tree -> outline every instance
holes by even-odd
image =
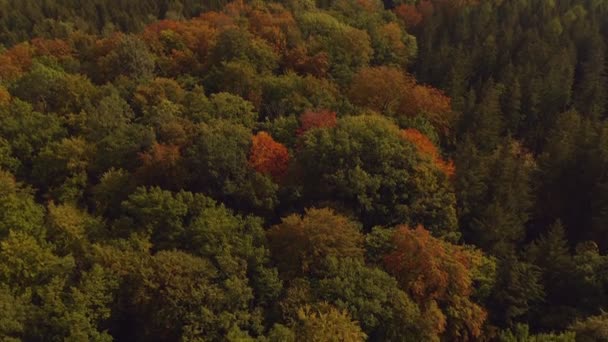
[[[35,201],[32,191],[15,180],[14,176],[0,169],[0,239],[7,237],[11,231],[27,233],[39,239],[43,238],[45,234],[43,227],[44,209],[39,205]]]
[[[250,166],[258,172],[269,175],[276,181],[280,181],[286,174],[288,170],[290,156],[286,147],[279,143],[275,142],[271,136],[267,133],[262,131],[252,137],[252,144],[248,161]]]
[[[9,172],[15,173],[19,169],[21,164],[19,159],[12,156],[12,148],[9,142],[5,138],[0,138],[0,169],[3,169]]]
[[[510,255],[498,260],[497,271],[496,284],[488,301],[490,306],[494,308],[499,308],[492,311],[491,320],[500,326],[507,327],[513,326],[521,317],[525,317],[534,306],[541,302],[544,296],[544,290],[541,281],[542,274],[541,269],[537,266],[517,259],[516,255]]]
[[[210,113],[213,118],[226,120],[236,124],[240,124],[251,129],[255,124],[259,115],[254,110],[253,104],[237,96],[227,93],[218,93],[210,96]]]
[[[186,176],[179,146],[154,143],[149,151],[140,153],[139,158],[142,164],[136,171],[137,178],[144,184],[149,186],[156,185],[168,189],[176,190],[182,188]]]
[[[186,167],[190,174],[189,188],[198,191],[203,191],[212,197],[222,201],[233,207],[243,210],[257,210],[261,212],[268,211],[274,208],[277,202],[276,196],[277,186],[268,176],[259,173],[248,166],[248,157],[252,142],[250,131],[243,126],[224,121],[217,121],[209,124],[202,124],[196,128],[193,139],[193,144],[186,149],[184,155]]]
[[[397,16],[404,21],[406,28],[411,29],[415,28],[417,26],[422,22],[423,18],[421,13],[417,9],[415,5],[409,4],[404,4],[397,6],[394,10]]]
[[[280,117],[270,121],[266,121],[260,125],[263,130],[268,132],[277,142],[281,143],[289,149],[291,150],[296,147],[297,139],[297,134],[300,124],[297,117],[294,115],[284,117]]]
[[[542,270],[542,283],[545,294],[545,303],[534,309],[533,315],[538,317],[538,325],[546,329],[558,329],[571,324],[576,313],[575,309],[585,296],[581,294],[576,300],[572,295],[578,292],[581,287],[577,282],[578,275],[576,274],[574,261],[570,253],[562,224],[558,221],[543,235],[529,246],[527,250],[527,259]]]
[[[10,288],[8,292],[13,308],[26,314],[13,318],[12,335],[24,340],[38,340],[50,336],[71,340],[85,340],[111,341],[111,336],[100,328],[109,316],[108,307],[112,298],[111,294],[115,285],[111,276],[97,266],[75,274],[75,260],[70,256],[60,257],[52,253],[50,244],[39,242],[33,237],[24,232],[12,232],[0,244],[0,288]],[[67,286],[69,279],[76,276],[80,279]],[[54,324],[47,324],[51,318]]]
[[[250,33],[241,29],[235,27],[231,27],[224,30],[218,34],[216,43],[211,50],[209,56],[211,65],[218,67],[222,62],[237,61],[246,62],[253,66],[256,72],[260,74],[271,72],[277,67],[278,57],[271,47],[263,40],[254,36]]]
[[[508,141],[501,147],[488,156],[471,145],[471,141],[467,140],[460,145],[460,150],[457,154],[456,161],[458,166],[456,174],[456,185],[459,201],[460,220],[465,239],[473,243],[495,256],[502,256],[511,254],[515,246],[520,243],[525,236],[525,226],[530,217],[534,199],[532,191],[532,175],[536,167],[535,162],[530,154],[526,152],[517,141]]]
[[[445,161],[440,154],[438,149],[431,140],[419,131],[415,129],[406,129],[402,131],[402,136],[407,140],[411,142],[416,146],[419,153],[426,156],[430,157],[433,162],[446,176],[450,178],[454,176],[455,170],[453,162],[449,161]]]
[[[221,272],[227,287],[233,280],[254,288],[259,303],[265,303],[276,297],[281,286],[275,270],[268,266],[270,253],[266,246],[266,237],[261,225],[261,221],[258,217],[238,215],[205,195],[182,191],[174,193],[155,187],[149,189],[140,187],[122,204],[123,217],[114,227],[116,232],[127,236],[135,231],[150,236],[155,251],[179,249],[197,256],[208,258]],[[249,281],[244,280],[249,275]],[[137,231],[132,227],[138,227]]]
[[[31,70],[17,81],[13,86],[11,90],[12,94],[21,99],[28,102],[33,105],[35,109],[42,111],[55,112],[60,114],[77,113],[84,109],[87,103],[93,96],[95,92],[95,88],[88,79],[82,76],[69,74],[62,70],[60,66],[54,65],[47,65],[37,62],[32,66]]]
[[[370,34],[374,51],[373,64],[378,65],[393,65],[405,67],[416,57],[417,49],[416,38],[405,31],[402,26],[395,22],[389,22],[383,25],[378,24],[378,27],[370,30]]]
[[[0,87],[0,105],[5,106],[9,104],[11,100],[11,96],[12,97],[10,93],[5,87],[1,86]]]
[[[83,191],[86,186],[88,167],[93,154],[93,148],[83,138],[65,138],[57,142],[51,143],[42,150],[35,159],[32,171],[32,175],[41,189],[46,192],[54,198],[63,201],[79,201],[82,197]]]
[[[349,91],[349,97],[352,102],[357,105],[366,107],[384,114],[393,115],[397,114],[401,99],[408,90],[414,86],[415,80],[410,76],[403,73],[400,69],[382,66],[380,67],[370,67],[361,69],[353,78]]]
[[[115,219],[118,217],[120,210],[120,204],[135,190],[136,185],[130,174],[126,171],[122,169],[116,169],[112,168],[102,175],[98,184],[94,185],[92,191],[92,200],[95,213],[111,219]]]
[[[546,334],[541,334],[531,335],[528,326],[524,324],[517,324],[515,328],[509,330],[501,331],[498,337],[498,341],[503,342],[531,341],[540,342],[572,342],[577,341],[575,332],[566,332],[559,334],[552,333]]]
[[[62,256],[72,255],[75,257],[85,259],[89,257],[92,242],[99,240],[107,236],[106,232],[106,228],[99,218],[94,217],[70,204],[57,205],[51,202],[47,207],[46,224],[48,240],[53,246],[57,255]]]
[[[448,130],[452,127],[455,121],[456,117],[452,111],[451,106],[451,99],[445,95],[442,91],[427,85],[416,84],[404,94],[400,102],[398,111],[400,115],[404,115],[407,117],[414,117],[417,115],[423,115],[436,127],[437,131],[446,134]]]
[[[247,314],[246,309],[253,294],[247,286],[236,279],[221,285],[220,274],[211,260],[178,251],[162,251],[152,256],[141,242],[131,241],[115,246],[97,246],[96,251],[99,262],[110,270],[119,280],[119,291],[115,297],[121,300],[113,309],[113,316],[122,323],[111,327],[112,334],[137,339],[159,338],[164,340],[201,338],[208,339],[218,339],[227,334],[231,327],[238,326],[245,330],[254,325],[257,318]]]
[[[437,320],[437,333],[444,333],[447,338],[475,338],[480,336],[488,313],[470,298],[473,292],[474,270],[480,266],[483,256],[480,252],[454,245],[431,236],[429,232],[419,225],[415,230],[406,226],[396,227],[393,238],[394,250],[385,256],[384,261],[385,266],[389,273],[395,276],[401,287],[420,305],[422,310],[431,315]],[[443,312],[431,312],[438,303]]]
[[[336,18],[326,13],[318,11],[316,12],[309,11],[304,13],[299,19],[299,25],[305,39],[309,40],[310,44],[308,45],[312,54],[318,53],[325,50],[329,56],[329,74],[339,85],[344,86],[348,84],[357,70],[368,65],[372,57],[373,52],[369,35],[366,31],[358,29],[341,22]]]
[[[340,258],[331,257],[326,260],[326,269],[322,272],[317,286],[314,290],[317,298],[330,303],[340,309],[348,310],[360,324],[364,332],[373,340],[417,340],[421,339],[430,340],[438,338],[433,331],[425,331],[426,326],[422,319],[419,308],[405,292],[398,288],[397,281],[379,268],[366,267],[360,260],[352,258]]]
[[[13,99],[9,108],[0,108],[0,133],[3,138],[9,141],[13,156],[21,161],[23,166],[30,166],[35,156],[42,149],[53,141],[58,140],[66,136],[66,130],[61,124],[60,118],[56,115],[48,113],[46,114],[34,111],[30,105],[18,99]],[[30,170],[24,169],[22,172],[29,174]]]
[[[539,158],[539,171],[536,177],[539,183],[537,207],[538,218],[551,222],[559,219],[563,222],[568,238],[572,245],[587,240],[596,241],[603,250],[607,244],[604,238],[605,196],[605,168],[604,163],[608,156],[606,146],[603,142],[608,137],[605,125],[594,120],[586,119],[576,112],[568,112],[560,115],[548,138],[544,152]]]
[[[366,335],[361,330],[356,321],[352,321],[347,311],[341,311],[333,307],[326,305],[322,305],[316,310],[308,306],[301,308],[298,313],[298,324],[296,327],[296,334],[299,339],[314,342],[319,342],[323,341],[334,342],[342,341],[347,342],[357,342],[366,340]]]
[[[116,43],[116,47],[108,54],[99,60],[100,68],[109,72],[109,75],[99,75],[102,79],[111,80],[120,75],[137,79],[150,79],[153,75],[155,63],[155,58],[144,41],[137,37],[132,35],[120,35]]]
[[[283,218],[281,223],[272,227],[268,232],[268,237],[272,253],[283,276],[291,278],[300,275],[314,274],[322,268],[324,259],[329,256],[363,258],[363,236],[355,223],[327,208],[321,209],[306,209],[304,216],[292,215]]]
[[[450,99],[437,89],[428,86],[417,84],[416,80],[410,75],[397,68],[384,66],[374,67],[362,68],[353,78],[348,94],[351,101],[355,104],[396,118],[400,123],[409,117],[420,115],[427,117],[440,132],[445,133],[452,125],[455,117],[452,115]]]
[[[298,135],[302,135],[311,129],[320,128],[331,128],[337,126],[337,118],[336,113],[328,110],[321,110],[316,112],[308,111],[302,114],[299,119],[300,123],[300,126],[297,132]]]
[[[269,266],[269,252],[266,246],[265,234],[259,218],[239,216],[205,196],[184,191],[173,193],[156,188],[139,188],[123,205],[123,218],[114,225],[114,232],[126,235],[135,233],[132,227],[141,227],[138,233],[150,236],[152,243],[139,239],[112,246],[98,246],[100,262],[121,277],[121,298],[131,304],[119,308],[118,318],[133,322],[132,328],[118,332],[123,336],[163,336],[168,339],[196,337],[210,339],[220,339],[236,327],[245,332],[257,335],[262,333],[261,318],[262,308],[277,299],[282,286],[277,271]],[[174,322],[167,327],[167,321]]]
[[[127,101],[121,97],[116,90],[93,103],[86,111],[86,122],[83,129],[85,136],[92,141],[97,142],[112,134],[113,132],[125,130],[128,125],[132,123],[135,116],[132,109]]]
[[[600,341],[608,339],[608,318],[606,313],[603,312],[599,315],[589,317],[584,320],[575,323],[570,327],[576,334],[576,341],[588,342],[595,341]]]
[[[389,120],[380,116],[347,116],[338,121],[337,126],[331,129],[311,130],[300,137],[301,147],[296,153],[297,166],[301,171],[301,181],[304,197],[307,202],[328,201],[339,202],[341,206],[353,211],[367,229],[377,225],[389,225],[407,222],[413,224],[424,224],[438,235],[447,234],[456,228],[455,198],[448,181],[444,174],[435,167],[430,160],[419,156],[414,145],[401,138],[399,129]]]

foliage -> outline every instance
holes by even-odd
[[[451,338],[475,338],[481,335],[483,324],[487,316],[485,310],[469,298],[472,294],[474,270],[481,266],[482,255],[478,252],[453,245],[431,236],[429,232],[419,225],[415,230],[406,226],[396,227],[393,238],[394,250],[384,257],[384,262],[389,273],[394,275],[402,288],[410,294],[415,301],[419,303],[424,311],[423,315],[433,320],[438,333],[444,333]],[[435,310],[437,303],[445,312]]]
[[[396,224],[406,222],[413,224],[425,224],[438,235],[452,231],[456,228],[453,193],[446,177],[428,158],[423,158],[416,153],[415,146],[401,138],[398,128],[388,120],[379,116],[348,116],[340,120],[335,128],[310,131],[301,137],[302,147],[295,156],[301,169],[306,171],[302,179],[306,198],[310,200],[337,200],[348,205],[367,227],[379,224]]]
[[[299,323],[296,329],[298,337],[304,340],[317,342],[324,341],[341,341],[350,342],[365,341],[366,336],[361,330],[356,321],[352,321],[346,311],[340,311],[330,306],[323,306],[316,310],[305,306],[298,311],[298,315]]]
[[[538,1],[512,0],[207,0],[54,1],[0,0],[0,340],[5,341],[561,341],[604,340],[608,302],[608,79],[606,75],[608,6],[598,0]]]
[[[268,232],[269,243],[273,251],[274,257],[281,272],[286,276],[292,276],[303,275],[318,272],[318,268],[327,256],[363,258],[363,236],[356,224],[347,218],[336,213],[332,210],[327,208],[318,209],[312,208],[306,210],[304,216],[292,215],[283,218],[281,223],[271,228]]]
[[[264,132],[260,132],[252,138],[252,145],[249,158],[249,165],[258,172],[269,175],[275,180],[279,180],[286,175],[289,165],[289,153],[286,147],[274,141],[268,133]]]

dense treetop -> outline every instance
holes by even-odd
[[[147,1],[0,0],[0,341],[602,341],[608,339],[608,113],[606,67],[608,40],[608,4],[590,0],[407,0]]]

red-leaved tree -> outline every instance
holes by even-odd
[[[321,110],[319,111],[308,111],[300,116],[300,127],[297,132],[298,135],[301,135],[305,133],[310,129],[332,127],[336,126],[337,122],[337,117],[335,112],[327,110]]]
[[[285,146],[277,142],[266,132],[260,132],[252,137],[252,144],[249,157],[249,165],[255,170],[261,173],[269,175],[276,181],[280,181],[284,177],[288,170],[290,157],[288,150]]]

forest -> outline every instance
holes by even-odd
[[[306,342],[410,341],[587,342],[608,341],[608,1],[597,0],[0,0],[0,341],[153,341]]]

